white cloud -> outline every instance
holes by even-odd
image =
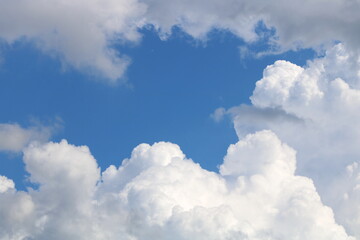
[[[237,36],[250,43],[262,37],[262,32],[256,32],[255,30],[259,21],[263,21],[268,28],[275,28],[277,34],[270,39],[270,43],[278,45],[280,51],[300,47],[318,47],[324,44],[328,44],[335,40],[344,42],[355,49],[359,49],[359,40],[360,36],[357,31],[360,20],[358,13],[360,9],[360,4],[356,1],[328,1],[324,0],[308,1],[289,1],[275,0],[271,1],[257,0],[253,1],[237,0],[225,0],[221,1],[211,0],[197,0],[193,1],[175,0],[170,1],[162,0],[142,0],[149,7],[146,13],[147,21],[156,25],[165,33],[169,33],[174,25],[179,26],[186,32],[196,38],[206,38],[207,33],[214,28],[228,30]]]
[[[263,33],[255,32],[259,21],[263,21],[268,27],[276,29],[276,35],[268,41],[279,51],[302,47],[319,47],[335,41],[341,41],[346,44],[356,53],[359,49],[360,34],[358,34],[360,4],[356,1],[286,1],[276,0],[272,1],[218,0],[194,0],[190,1],[178,0],[107,0],[103,1],[97,0],[50,1],[40,0],[0,0],[0,39],[10,44],[23,39],[34,42],[37,47],[46,53],[59,58],[64,64],[86,72],[94,73],[103,77],[110,83],[117,82],[123,75],[130,62],[129,57],[124,56],[113,48],[113,44],[121,44],[125,42],[137,43],[141,37],[138,29],[148,24],[152,24],[158,29],[160,36],[166,38],[171,32],[172,27],[178,26],[194,38],[204,40],[209,32],[215,28],[229,31],[250,44],[261,38]]]
[[[357,120],[360,116],[359,59],[340,43],[327,51],[325,56],[309,62],[304,68],[285,61],[277,61],[264,70],[263,78],[258,82],[251,98],[252,106],[241,106],[230,109],[226,112],[232,115],[237,134],[241,137],[251,132],[266,129],[274,131],[280,138],[298,151],[298,173],[313,179],[322,199],[334,209],[336,220],[345,226],[348,231],[360,239],[360,234],[358,226],[360,215],[360,211],[358,202],[359,196],[357,192],[358,181],[357,177],[349,177],[344,173],[349,166],[355,169],[359,162],[360,126]]]
[[[32,182],[39,183],[39,189],[26,192],[11,190],[0,193],[0,239],[129,239],[225,239],[233,240],[288,239],[349,240],[354,239],[346,234],[344,229],[336,223],[331,209],[323,205],[311,180],[305,177],[295,175],[295,151],[278,139],[275,134],[269,131],[263,131],[247,136],[229,148],[219,174],[205,170],[184,155],[177,145],[163,142],[152,145],[142,144],[134,149],[130,158],[124,160],[120,167],[110,166],[100,177],[98,165],[86,146],[77,147],[69,144],[64,140],[59,143],[32,144],[24,152],[24,160]]]
[[[59,57],[65,65],[69,65],[85,72],[92,72],[103,77],[112,83],[122,76],[129,62],[128,58],[122,56],[110,47],[113,42],[117,43],[125,41],[135,42],[139,40],[139,35],[136,30],[140,23],[137,17],[143,13],[146,7],[134,0],[111,0],[101,1],[97,0],[53,1],[38,0],[34,1],[22,0],[10,1],[12,0],[0,0],[0,37],[10,44],[17,40],[24,38],[34,42],[38,48],[47,53]]]
[[[8,124],[0,123],[0,151],[6,151],[19,152],[31,142],[34,141],[38,141],[42,142],[47,141],[50,137],[54,129],[53,127],[37,126],[33,126],[28,128],[24,128],[17,124]]]
[[[9,190],[10,189],[14,189],[15,187],[15,186],[14,182],[10,179],[9,179],[4,176],[0,176],[0,193],[3,193]]]
[[[334,209],[338,210],[336,216],[339,221],[344,223],[353,231],[357,234],[357,239],[359,234],[358,229],[360,222],[360,207],[359,203],[360,199],[360,175],[359,162],[354,162],[346,167],[346,170],[341,177],[336,179],[332,185],[333,189],[332,193]]]
[[[226,109],[221,107],[221,108],[216,109],[212,115],[211,113],[211,118],[216,122],[220,122],[226,114]]]

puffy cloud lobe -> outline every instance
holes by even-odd
[[[10,179],[9,179],[4,176],[0,176],[0,193],[3,193],[9,190],[10,189],[14,189],[15,187],[15,186],[14,182]]]
[[[26,128],[24,128],[17,124],[6,124],[2,123],[0,126],[0,151],[6,151],[19,152],[31,142],[34,141],[47,141],[52,133],[53,129],[52,127],[37,126]]]
[[[87,239],[86,234],[96,234],[91,224],[92,208],[92,197],[94,193],[96,184],[100,179],[100,171],[95,160],[86,146],[74,147],[64,140],[59,143],[49,143],[45,145],[30,145],[24,152],[24,160],[27,170],[30,174],[30,181],[40,184],[39,189],[31,191],[30,195],[37,206],[36,212],[39,223],[41,230],[37,226],[33,226],[33,230],[39,231],[33,234],[35,239]]]
[[[98,167],[88,148],[84,146],[78,147],[69,144],[64,140],[59,143],[49,143],[42,145],[31,144],[24,152],[24,159],[31,181],[39,183],[39,189],[26,192],[11,190],[0,193],[0,239],[150,239],[249,239],[253,240],[268,239],[322,239],[331,240],[354,239],[345,233],[344,229],[336,223],[331,209],[323,205],[311,180],[307,178],[295,175],[295,151],[282,142],[271,131],[263,131],[245,137],[237,143],[230,146],[219,174],[207,171],[186,157],[177,145],[163,142],[152,145],[142,144],[134,149],[130,158],[124,160],[119,167],[111,166],[100,176]]]
[[[251,135],[247,136],[245,140],[229,147],[227,154],[224,160],[224,164],[220,168],[220,173],[225,176],[227,175],[244,176],[250,176],[258,174],[276,176],[282,179],[282,175],[288,176],[288,174],[293,175],[295,172],[295,151],[286,145],[282,145],[279,139],[271,133],[266,132],[257,133],[259,137],[255,138]],[[256,157],[256,161],[253,161],[253,156],[254,152],[258,152]],[[239,156],[242,156],[243,160],[239,161]]]
[[[347,228],[348,232],[360,238],[358,227],[360,212],[357,205],[357,194],[347,194],[347,191],[352,192],[357,183],[356,178],[348,178],[344,173],[347,166],[357,162],[360,156],[358,149],[360,142],[360,128],[357,120],[360,116],[359,58],[354,55],[341,43],[328,50],[325,56],[309,62],[304,68],[285,61],[278,61],[264,69],[263,78],[257,82],[256,87],[251,98],[252,106],[241,106],[230,109],[226,112],[232,115],[237,133],[241,137],[250,132],[269,129],[275,132],[280,138],[298,151],[298,173],[313,178],[323,200],[334,209],[336,219]],[[351,206],[353,212],[350,214],[348,209],[339,204],[346,193],[348,197],[346,206]],[[341,189],[339,183],[344,184]]]
[[[268,107],[272,108],[281,107],[284,103],[289,104],[294,108],[300,103],[306,106],[310,104],[310,101],[316,101],[316,99],[322,98],[323,92],[320,91],[316,80],[319,80],[303,73],[304,69],[289,62],[280,60],[275,62],[274,65],[269,66],[265,69],[263,78],[256,83],[256,87],[251,98],[253,105],[264,108]]]

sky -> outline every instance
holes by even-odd
[[[360,71],[359,18],[360,2],[356,0],[301,2],[227,0],[223,1],[147,0],[93,0],[55,1],[0,0],[0,240],[83,239],[117,239],[132,240],[155,239],[287,240],[306,239],[360,240],[360,174],[359,161],[360,127],[357,120],[360,116]]]

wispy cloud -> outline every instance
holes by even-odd
[[[59,129],[61,123],[54,123],[53,125],[49,126],[38,124],[27,127],[23,127],[16,123],[0,123],[0,151],[13,152],[21,152],[26,146],[32,142],[47,142],[53,134],[55,132]]]

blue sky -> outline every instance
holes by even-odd
[[[57,142],[63,138],[76,145],[88,145],[103,170],[111,164],[118,165],[122,160],[128,157],[135,146],[141,143],[152,143],[160,141],[168,141],[179,144],[186,155],[207,169],[215,171],[225,155],[228,145],[238,141],[231,121],[215,122],[210,115],[219,107],[229,108],[236,105],[250,103],[249,99],[255,86],[255,82],[262,77],[262,70],[277,59],[288,60],[303,66],[315,54],[310,50],[305,50],[255,58],[242,59],[238,49],[245,43],[227,31],[214,31],[206,42],[195,41],[179,29],[175,29],[173,34],[168,40],[161,40],[153,29],[141,31],[144,35],[140,45],[118,46],[119,50],[133,59],[126,75],[127,83],[114,85],[104,84],[98,77],[80,73],[68,67],[62,67],[61,62],[37,51],[31,43],[21,40],[10,46],[5,46],[3,53],[4,62],[1,67],[1,88],[0,101],[2,112],[0,121],[4,123],[18,123],[27,127],[35,121],[49,126],[55,122],[60,125],[52,139]],[[11,177],[19,188],[24,188],[28,183],[24,179],[24,171],[21,158],[18,154],[2,154],[3,163],[0,167],[0,174]],[[263,43],[259,42],[254,48],[260,48]]]
[[[0,240],[149,240],[264,240],[360,240],[360,160],[360,123],[360,59],[360,1],[354,1],[210,0],[51,0],[0,0]]]

